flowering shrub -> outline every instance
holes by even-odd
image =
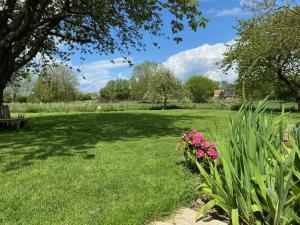
[[[195,161],[207,163],[214,160],[219,157],[219,152],[217,151],[215,143],[210,143],[205,139],[203,134],[195,129],[191,129],[193,130],[189,132],[184,132],[182,133],[182,137],[178,144],[178,148],[184,152],[184,155],[188,162],[195,164]]]

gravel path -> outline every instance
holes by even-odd
[[[212,218],[207,219],[198,221],[197,222],[195,221],[196,213],[197,213],[194,209],[188,208],[184,208],[182,209],[181,209],[175,214],[169,218],[165,220],[159,221],[155,221],[149,224],[152,225],[228,225],[228,224],[222,221],[216,220]]]

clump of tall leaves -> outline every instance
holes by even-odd
[[[231,217],[233,225],[241,224],[258,225],[281,225],[300,224],[299,212],[300,188],[299,182],[300,178],[299,166],[297,166],[297,161],[299,164],[300,153],[298,144],[290,134],[289,139],[289,145],[283,143],[284,132],[286,131],[287,125],[286,117],[284,113],[274,118],[266,115],[264,111],[265,107],[265,101],[262,101],[253,112],[248,105],[244,104],[239,111],[238,115],[231,118],[228,134],[226,138],[217,138],[217,149],[220,155],[217,163],[211,164],[209,172],[204,169],[202,165],[196,162],[204,181],[200,187],[200,191],[211,199],[199,211],[197,215],[197,219],[201,218],[210,208],[217,206],[224,210],[227,215]]]

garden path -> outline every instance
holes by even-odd
[[[196,213],[197,213],[194,209],[188,208],[183,208],[179,210],[175,213],[175,214],[165,220],[151,222],[150,225],[226,225],[228,224],[223,221],[217,220],[212,218],[204,219],[206,220],[195,221]]]

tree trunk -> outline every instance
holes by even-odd
[[[3,103],[4,93],[4,88],[2,87],[0,87],[0,105],[1,107]]]
[[[10,60],[10,54],[8,54],[8,50],[6,49],[1,49],[0,54],[0,105],[4,104],[3,103],[4,94],[4,90],[13,73],[12,67],[12,60]]]
[[[164,108],[166,111],[167,107],[167,98],[164,98]]]
[[[296,101],[298,105],[298,112],[300,112],[300,88],[298,88],[295,95]]]
[[[283,81],[287,86],[288,87],[294,92],[296,101],[298,105],[298,112],[300,112],[300,83],[298,81],[294,80],[289,80],[286,75],[283,74],[282,69],[283,68],[281,68],[277,70],[277,75],[279,80]]]
[[[4,97],[4,90],[7,84],[7,79],[4,78],[6,78],[5,76],[1,76],[1,70],[0,72],[0,107],[3,103]]]

